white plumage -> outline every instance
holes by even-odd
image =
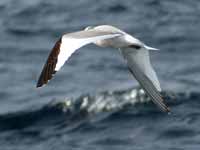
[[[100,26],[92,27],[88,27],[82,31],[71,33],[63,35],[61,39],[56,43],[49,56],[45,65],[38,81],[37,87],[40,87],[48,82],[52,77],[64,64],[72,54],[74,52],[81,47],[88,44],[93,43],[101,47],[111,47],[120,49],[121,52],[126,61],[130,71],[146,92],[150,96],[154,103],[158,105],[163,111],[169,111],[169,109],[164,103],[161,94],[158,92],[162,90],[161,89],[159,81],[156,74],[151,65],[149,55],[149,50],[159,50],[145,45],[144,43],[123,31],[115,27],[108,25],[102,25]]]

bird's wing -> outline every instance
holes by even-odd
[[[169,112],[170,110],[164,103],[163,99],[159,91],[161,91],[160,84],[156,75],[156,74],[151,65],[149,55],[149,51],[143,48],[139,49],[140,50],[135,50],[128,48],[121,50],[122,54],[126,60],[130,71],[136,79],[140,84],[147,94],[153,101],[162,111]]]
[[[87,31],[82,31],[66,34],[64,35],[58,40],[50,53],[48,58],[44,66],[38,81],[37,86],[38,87],[40,87],[47,83],[53,76],[64,64],[72,54],[74,52],[81,47],[87,44],[92,43],[96,41],[101,40],[112,38],[122,35],[119,33],[102,32],[93,30],[89,30]]]

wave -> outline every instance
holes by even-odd
[[[149,116],[153,114],[163,114],[150,100],[141,89],[137,88],[132,89],[115,91],[107,91],[99,93],[95,95],[83,95],[75,99],[71,99],[67,98],[63,100],[53,100],[49,103],[45,105],[40,108],[30,111],[31,110],[26,110],[19,112],[4,114],[0,116],[0,131],[9,130],[17,130],[29,127],[39,126],[43,126],[62,125],[69,126],[72,124],[86,120],[99,121],[114,119],[115,117],[120,118],[121,115],[125,118],[129,117],[129,115],[132,117],[145,116]],[[173,107],[183,104],[189,104],[194,105],[194,103],[200,103],[197,101],[200,97],[200,93],[191,92],[189,93],[175,93],[167,91],[161,93],[168,104],[172,109],[173,113]]]

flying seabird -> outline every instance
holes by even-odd
[[[146,45],[142,42],[129,34],[115,27],[108,25],[101,25],[99,26],[90,26],[81,31],[65,34],[58,40],[50,53],[45,65],[44,66],[38,81],[37,87],[41,87],[46,84],[53,76],[56,72],[60,70],[60,69],[68,59],[76,50],[88,44],[93,43],[101,47],[110,47],[119,49],[125,60],[130,71],[139,83],[146,93],[152,100],[161,110],[165,112],[169,112],[171,110],[165,104],[163,99],[160,93],[161,89],[159,81],[155,72],[151,65],[149,55],[149,50],[158,50],[158,49],[150,47]]]

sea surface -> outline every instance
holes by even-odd
[[[200,1],[194,0],[73,0],[0,0],[0,7],[0,133],[0,150],[156,150],[200,150]],[[45,87],[36,89],[37,80],[48,55],[55,42],[65,33],[81,30],[90,25],[101,25],[110,24],[122,29],[143,41],[148,45],[160,49],[160,51],[151,51],[151,60],[161,83],[163,97],[171,109],[171,113],[167,114],[160,111],[141,90],[136,81],[129,72],[125,63],[118,50],[109,48],[102,49],[93,45],[86,46],[77,51],[65,65]]]

